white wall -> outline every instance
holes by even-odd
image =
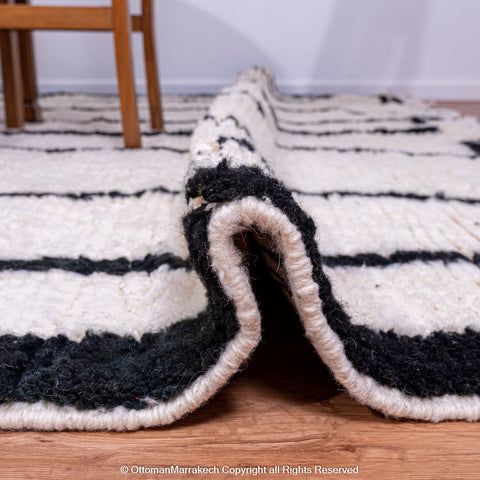
[[[371,92],[388,91],[432,98],[480,99],[480,0],[155,0],[157,44],[163,92],[214,92],[234,79],[238,72],[256,64],[265,64],[274,71],[279,85],[283,90],[299,92]],[[116,89],[112,35],[107,33],[35,32],[35,38],[40,87],[42,91],[69,90],[112,92]],[[134,43],[134,58],[138,90],[145,89],[141,41],[137,33]],[[76,0],[67,3],[81,5],[109,4],[108,0]],[[33,0],[33,4],[66,4],[65,0]],[[132,10],[138,9],[139,0],[131,0]]]

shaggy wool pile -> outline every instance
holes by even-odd
[[[279,94],[267,69],[257,68],[246,72],[214,99],[207,96],[165,97],[166,131],[161,133],[148,131],[146,101],[140,103],[144,149],[122,150],[121,126],[116,98],[58,94],[41,98],[46,122],[0,133],[0,312],[0,429],[99,429],[128,430],[171,423],[200,406],[222,387],[253,352],[261,337],[261,319],[239,238],[247,230],[262,253],[271,272],[295,306],[307,336],[338,382],[357,400],[389,416],[434,421],[453,419],[478,420],[480,413],[480,127],[473,119],[388,95],[370,96],[295,97]]]

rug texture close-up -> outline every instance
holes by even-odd
[[[172,423],[201,406],[250,358],[261,338],[261,316],[252,285],[248,246],[253,244],[292,303],[311,343],[338,382],[352,397],[387,416],[437,422],[444,420],[479,420],[480,414],[480,126],[475,119],[420,102],[387,95],[291,96],[279,93],[267,68],[253,68],[217,95],[165,96],[165,132],[147,130],[147,102],[140,101],[143,150],[124,150],[117,97],[71,94],[45,95],[40,99],[45,121],[17,130],[0,131],[0,429],[129,430]]]

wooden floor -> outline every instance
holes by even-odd
[[[389,420],[354,401],[334,383],[303,334],[295,314],[273,284],[258,294],[263,310],[271,312],[265,316],[263,341],[246,367],[204,407],[172,426],[129,433],[76,433],[0,432],[0,479],[108,479],[132,478],[172,480],[185,478],[202,479],[233,478],[292,479],[403,479],[407,480],[480,479],[480,424],[461,422],[430,424],[418,422]],[[187,466],[219,466],[220,473],[197,475],[121,474],[121,466],[157,467],[172,464]],[[283,473],[283,465],[297,467],[358,467],[359,474],[307,474]],[[221,472],[223,465],[235,467],[252,465],[266,467],[280,466],[280,473],[236,476]],[[480,115],[480,103],[460,104],[451,102],[442,106],[456,107],[466,113]]]

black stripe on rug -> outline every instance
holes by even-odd
[[[217,142],[220,147],[224,147],[222,146],[228,141],[232,141],[236,143],[240,146],[244,148],[245,148],[251,152],[255,152],[255,148],[251,142],[247,140],[242,138],[230,137],[221,136],[217,138]]]
[[[196,198],[200,189],[206,203],[221,203],[252,196],[262,199],[269,198],[273,205],[281,210],[298,229],[313,267],[313,279],[318,284],[323,313],[329,325],[343,343],[346,356],[357,371],[371,377],[378,383],[421,398],[451,394],[465,395],[480,394],[480,333],[469,328],[462,333],[436,331],[425,337],[400,335],[392,331],[385,332],[372,330],[366,326],[353,324],[343,307],[334,296],[330,282],[322,267],[322,260],[315,238],[315,223],[298,205],[290,193],[278,180],[265,176],[258,168],[249,167],[229,168],[225,160],[215,168],[199,170],[187,183],[186,198]],[[204,206],[186,216],[190,223],[193,215],[197,217],[207,213]],[[187,239],[193,240],[187,230]]]
[[[126,151],[126,148],[118,147],[81,147],[51,148],[43,148],[27,146],[8,145],[0,144],[0,149],[41,152],[49,154],[57,154],[77,152],[106,151]],[[157,146],[143,146],[141,150],[161,151],[165,151],[182,154],[188,154],[190,150],[166,146],[159,145]]]
[[[412,134],[416,135],[421,134],[439,133],[439,128],[435,126],[429,126],[425,127],[412,127],[400,129],[389,129],[384,127],[380,127],[365,130],[359,129],[329,130],[317,132],[305,130],[291,130],[280,127],[277,128],[280,132],[295,135],[323,137],[324,136],[351,135],[358,134],[377,135],[383,135]]]
[[[214,122],[216,126],[219,126],[224,123],[228,121],[232,121],[238,129],[244,131],[249,138],[252,138],[250,131],[245,125],[241,124],[239,120],[234,116],[230,114],[230,115],[226,116],[224,119],[220,120],[212,115],[210,114],[204,116],[202,120],[210,120]]]
[[[455,251],[404,251],[397,251],[387,256],[366,252],[353,255],[322,255],[322,260],[324,265],[331,268],[344,267],[387,267],[391,265],[406,264],[418,261],[425,263],[430,262],[441,262],[445,265],[462,261],[476,265],[480,267],[480,253],[474,253],[470,258]],[[283,262],[280,255],[265,247],[260,245],[259,248],[264,253],[274,262],[279,265]]]
[[[120,112],[120,106],[105,106],[97,107],[77,105],[67,105],[67,106],[58,108],[58,107],[41,106],[43,111],[56,112],[60,110],[64,110],[69,111],[69,110],[86,112]],[[209,106],[191,105],[171,106],[167,104],[162,106],[164,111],[173,112],[205,111],[209,111]]]
[[[477,157],[480,156],[480,141],[464,141],[462,143],[471,149]]]
[[[87,201],[96,198],[108,197],[111,198],[140,198],[148,193],[161,193],[173,195],[178,195],[184,193],[179,190],[173,190],[163,186],[151,187],[153,188],[144,189],[129,193],[121,192],[117,190],[92,192],[81,192],[77,193],[69,192],[62,193],[52,192],[0,192],[0,198],[5,197],[9,198],[26,197],[32,197],[37,198],[50,197],[65,198],[71,200],[80,200]]]
[[[419,261],[424,263],[433,262],[441,262],[445,265],[462,261],[474,264],[480,266],[480,253],[475,253],[471,258],[454,251],[396,251],[389,255],[385,256],[374,253],[361,253],[354,255],[348,255],[322,256],[324,266],[333,267],[385,267],[398,264],[405,264]]]
[[[406,123],[423,124],[429,121],[443,121],[443,117],[433,116],[426,116],[422,117],[418,116],[413,116],[409,117],[369,117],[358,119],[357,118],[351,119],[332,119],[316,120],[304,121],[284,119],[279,119],[280,123],[287,125],[303,126],[312,125],[346,124],[352,123],[356,124],[363,123],[380,123],[384,122],[389,123],[398,123],[396,122]]]
[[[0,131],[0,135],[8,136],[27,135],[65,135],[88,136],[99,136],[122,137],[124,132],[111,132],[95,130],[89,131],[67,130],[20,130],[8,130]],[[192,130],[163,131],[147,131],[141,132],[141,136],[191,136]]]
[[[311,107],[303,108],[293,107],[282,105],[275,105],[275,109],[282,112],[286,113],[305,114],[312,114],[336,112],[342,112],[350,115],[357,116],[364,116],[366,115],[364,111],[348,108],[337,105],[328,106],[324,107]]]
[[[182,269],[191,270],[191,261],[177,256],[170,253],[164,253],[159,255],[148,254],[143,259],[129,260],[125,257],[109,260],[105,259],[99,260],[94,260],[81,256],[77,258],[51,257],[43,257],[39,259],[25,260],[18,259],[6,260],[0,260],[0,271],[28,271],[43,272],[55,269],[71,272],[83,275],[90,275],[94,273],[103,273],[120,276],[133,272],[145,272],[149,274],[164,265],[168,265],[169,269]]]
[[[378,95],[378,98],[382,104],[390,103],[394,103],[403,104],[403,101],[399,98],[393,95],[386,95],[382,94],[384,95]]]
[[[378,192],[370,192],[348,191],[343,190],[319,192],[311,192],[295,189],[288,189],[293,193],[304,196],[309,196],[322,197],[327,199],[333,196],[348,197],[375,198],[388,198],[403,199],[417,201],[421,201],[436,200],[444,202],[452,202],[450,201],[472,204],[476,204],[480,203],[480,198],[447,196],[442,192],[437,192],[432,195],[420,194],[409,192],[398,192],[394,191]]]
[[[60,120],[53,118],[47,120],[53,123],[57,123],[72,125],[89,125],[97,123],[101,123],[118,125],[122,123],[121,118],[111,118],[103,116],[98,116],[83,120],[77,119],[78,120],[64,119]],[[195,119],[187,119],[177,120],[165,119],[163,124],[170,124],[168,125],[179,124],[195,124],[199,121],[196,117]],[[150,120],[139,118],[138,120],[139,124],[148,124]]]
[[[159,332],[144,333],[140,340],[127,336],[121,336],[111,333],[99,333],[89,332],[78,342],[70,340],[63,335],[42,339],[30,334],[24,336],[0,335],[0,402],[34,402],[45,400],[61,405],[74,406],[80,409],[112,408],[122,406],[131,409],[142,409],[148,407],[147,398],[166,402],[183,391],[217,362],[226,345],[235,335],[238,330],[234,310],[225,304],[222,310],[207,309],[195,318],[183,320]]]
[[[473,159],[477,158],[477,155],[460,154],[449,152],[416,152],[404,150],[376,148],[354,147],[349,147],[347,148],[343,147],[316,145],[312,146],[306,145],[287,145],[276,142],[275,144],[277,148],[286,150],[299,151],[332,151],[340,153],[371,153],[375,154],[394,153],[411,157],[432,157],[445,156],[459,158]]]

